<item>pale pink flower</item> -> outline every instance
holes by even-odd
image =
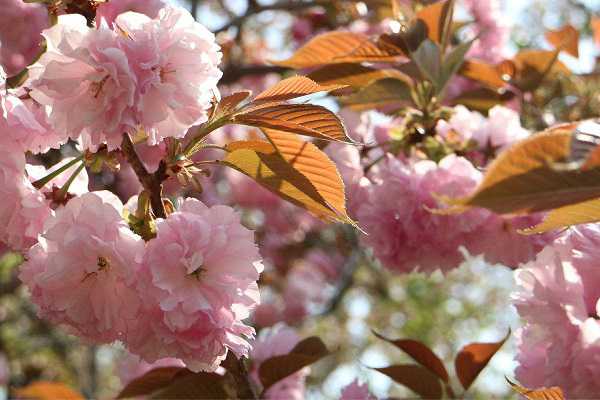
[[[40,237],[39,243],[30,249],[27,262],[21,268],[20,278],[30,290],[33,302],[39,307],[39,315],[54,323],[64,325],[70,332],[92,342],[107,343],[123,338],[137,322],[142,301],[134,287],[140,267],[144,246],[143,240],[131,231],[121,215],[123,205],[111,192],[92,192],[70,200],[66,206],[58,209],[55,216],[46,221],[44,232]]]
[[[368,385],[366,383],[362,383],[356,378],[352,383],[348,385],[343,389],[341,393],[340,400],[377,400],[369,391]]]
[[[150,363],[168,356],[181,358],[190,369],[214,371],[230,350],[239,356],[247,355],[251,347],[244,337],[253,337],[254,330],[242,322],[259,301],[257,281],[262,268],[257,247],[254,242],[253,233],[241,225],[239,215],[228,206],[215,206],[208,208],[196,199],[186,199],[178,211],[157,222],[157,237],[149,242],[144,259],[144,270],[139,283],[140,291],[146,302],[146,324],[135,334],[127,338],[126,344],[131,351]]]
[[[26,250],[35,243],[38,235],[42,230],[45,220],[53,213],[43,195],[33,187],[25,173],[25,156],[21,149],[9,140],[0,138],[0,196],[2,203],[0,210],[0,240],[15,250]]]
[[[442,120],[438,121],[436,128],[437,133],[443,138],[447,140],[451,139],[451,136],[456,134],[465,141],[474,140],[481,148],[487,145],[488,136],[486,133],[486,121],[484,116],[477,112],[468,110],[464,105],[458,105],[454,107],[452,116],[448,121]]]
[[[490,212],[479,210],[471,210],[459,215],[438,215],[430,211],[440,207],[433,194],[457,197],[468,194],[481,179],[481,174],[466,159],[452,155],[445,158],[438,165],[431,161],[405,162],[390,156],[372,176],[373,184],[369,189],[368,201],[358,211],[358,224],[368,233],[363,238],[364,242],[373,248],[376,257],[387,267],[399,272],[409,272],[415,269],[430,272],[438,268],[445,270],[455,267],[464,259],[458,248],[467,244],[467,238],[469,234],[482,226]]]
[[[123,386],[126,385],[132,381],[142,376],[151,370],[162,367],[185,367],[185,364],[181,360],[174,358],[167,358],[161,359],[153,363],[148,363],[144,361],[139,357],[130,353],[126,353],[117,363],[117,367],[118,375]]]
[[[96,13],[96,22],[98,26],[103,22],[112,25],[115,20],[119,15],[130,11],[146,15],[151,18],[156,18],[160,9],[165,7],[166,3],[162,0],[108,0],[98,6]]]
[[[293,323],[303,319],[311,313],[317,311],[322,308],[330,298],[331,286],[328,287],[326,274],[314,267],[311,263],[300,261],[288,272],[285,278],[285,287],[283,291],[283,298],[285,306],[284,311],[285,320],[290,323]]]
[[[49,26],[49,18],[45,5],[39,4],[28,4],[20,0],[0,0],[0,66],[3,66],[9,76],[16,75],[30,63],[40,53],[42,40],[41,31]]]
[[[194,20],[190,13],[179,7],[168,6],[160,10],[156,19],[151,19],[146,15],[130,12],[118,16],[115,23],[128,36],[121,39],[121,45],[126,51],[138,79],[135,119],[137,124],[149,135],[148,144],[156,144],[166,137],[183,137],[191,126],[206,122],[208,118],[207,110],[211,107],[211,102],[219,93],[216,86],[223,73],[218,68],[222,55],[213,34]]]
[[[525,139],[529,136],[530,132],[521,125],[519,113],[509,108],[498,105],[489,110],[488,116],[485,127],[490,145],[495,148],[503,148],[519,140]]]
[[[261,331],[258,337],[254,342],[251,354],[252,366],[250,375],[257,385],[260,385],[259,372],[260,365],[271,357],[288,354],[296,345],[300,340],[299,336],[293,329],[281,324],[271,328],[267,328]],[[310,372],[310,368],[306,367],[278,382],[269,388],[264,395],[266,399],[281,400],[300,400],[304,399],[305,385],[305,381]]]
[[[57,24],[42,33],[47,42],[48,49],[37,62],[30,68],[31,88],[30,96],[40,104],[48,107],[50,120],[55,130],[59,131],[72,138],[80,137],[84,148],[95,149],[105,141],[110,149],[118,148],[125,132],[132,133],[136,131],[137,125],[131,110],[134,104],[136,88],[136,77],[130,67],[125,52],[118,47],[121,34],[102,26],[97,29],[87,27],[84,16],[76,14],[60,16]]]
[[[600,376],[597,366],[600,361],[600,323],[598,303],[598,284],[600,280],[600,272],[597,268],[597,245],[600,241],[600,230],[597,225],[584,225],[570,230],[551,246],[546,247],[535,260],[516,272],[516,281],[519,289],[513,296],[516,307],[525,324],[517,333],[519,351],[517,358],[520,364],[516,371],[517,378],[526,386],[560,386],[569,398],[593,398],[600,390]]]
[[[505,21],[509,20],[501,12],[499,0],[464,0],[463,4],[474,18],[475,22],[470,28],[473,37],[477,37],[468,54],[469,57],[478,58],[485,61],[493,63],[497,63],[503,60],[507,55],[507,47],[510,37],[510,25]]]

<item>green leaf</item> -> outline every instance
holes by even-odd
[[[468,52],[474,42],[472,41],[461,43],[461,44],[453,48],[451,52],[445,56],[442,68],[440,79],[438,83],[439,87],[438,92],[442,92],[447,84],[451,77],[455,75],[463,64],[465,60],[466,53]]]
[[[441,88],[442,74],[442,63],[440,47],[435,43],[428,39],[422,42],[416,51],[411,53],[411,58],[415,63],[425,78],[435,85],[437,89]]]

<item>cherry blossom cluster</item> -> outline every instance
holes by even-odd
[[[216,85],[222,74],[218,67],[222,55],[213,35],[184,10],[158,1],[142,2],[112,1],[99,7],[96,26],[90,27],[81,14],[60,15],[56,24],[42,31],[47,49],[29,69],[29,79],[16,89],[8,88],[3,70],[0,91],[0,195],[4,204],[0,209],[0,242],[27,255],[18,276],[28,289],[41,317],[92,343],[122,342],[130,351],[149,363],[174,356],[192,370],[214,371],[230,350],[238,356],[248,356],[255,330],[243,322],[260,300],[257,281],[263,268],[253,232],[242,225],[239,213],[224,205],[209,207],[194,198],[180,199],[174,212],[155,222],[155,237],[143,239],[134,231],[127,216],[137,213],[137,195],[125,205],[109,191],[89,191],[84,156],[67,158],[48,169],[28,162],[25,152],[44,153],[73,140],[80,150],[118,149],[125,135],[146,138],[149,153],[143,157],[147,164],[164,156],[164,138],[182,138],[191,126],[205,122],[212,100],[219,97]],[[12,74],[32,59],[24,48],[24,63],[14,59]],[[38,12],[39,6],[27,7],[28,12]]]

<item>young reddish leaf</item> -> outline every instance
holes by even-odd
[[[348,142],[352,142],[350,138],[346,135],[346,131],[344,126],[340,119],[332,112],[326,108],[321,106],[308,104],[272,104],[261,107],[251,108],[246,112],[236,115],[234,119],[236,123],[264,128],[277,129],[288,132],[312,137],[322,139]]]
[[[17,398],[25,400],[25,399],[38,400],[53,400],[57,399],[72,400],[84,400],[83,396],[69,387],[61,383],[51,382],[39,381],[22,388],[15,389],[14,392]]]
[[[409,339],[404,339],[394,340],[383,337],[376,332],[373,332],[377,337],[390,343],[397,347],[406,353],[422,366],[426,368],[447,384],[449,380],[448,373],[443,363],[432,350],[424,344],[418,341]]]
[[[508,79],[505,79],[501,70],[498,66],[481,61],[475,60],[465,60],[459,71],[459,74],[467,78],[481,83],[491,88],[496,89],[503,88],[506,84]],[[510,78],[510,75],[506,75],[507,78]]]
[[[565,400],[565,398],[562,389],[559,387],[555,387],[535,389],[528,389],[520,385],[510,381],[508,378],[505,378],[513,390],[520,394],[524,397],[529,400]]]
[[[332,85],[341,84],[350,86],[357,89],[367,86],[376,81],[387,78],[394,78],[403,81],[409,86],[413,85],[410,77],[400,71],[393,69],[376,69],[358,64],[345,63],[325,66],[307,75],[315,81],[325,85]]]
[[[254,101],[284,101],[320,92],[328,92],[346,87],[346,85],[334,84],[323,86],[309,78],[304,76],[297,76],[285,79],[279,82],[270,88],[264,91],[255,97]]]
[[[214,400],[238,398],[236,388],[228,384],[222,376],[215,373],[209,373],[201,372],[199,373],[190,373],[174,380],[171,384],[156,392],[152,395],[152,399],[162,399],[166,400],[183,399]]]
[[[510,82],[523,91],[530,91],[535,89],[541,84],[544,79],[552,73],[559,73],[569,74],[570,72],[566,66],[561,62],[557,60],[559,50],[548,51],[544,50],[521,50],[512,61],[514,65],[514,77]]]
[[[447,36],[451,27],[452,17],[454,2],[453,0],[442,0],[424,8],[417,13],[416,18],[424,22],[427,28],[427,35],[430,40],[438,44],[442,44]]]
[[[565,228],[574,225],[597,222],[600,221],[600,199],[594,199],[555,209],[549,212],[541,223],[532,227],[519,231],[524,234],[534,234],[546,232],[552,230]]]
[[[254,179],[260,184],[286,200],[308,210],[316,215],[330,220],[348,223],[353,223],[347,215],[345,205],[344,185],[334,163],[321,151],[314,144],[301,141],[294,135],[283,132],[267,130],[267,135],[278,147],[264,141],[245,141],[228,143],[227,148],[229,152],[223,161],[225,165],[232,167]]]
[[[590,165],[585,169],[563,168],[564,162],[569,159],[573,132],[578,124],[563,124],[533,136],[514,145],[502,153],[489,167],[482,182],[471,196],[463,199],[450,200],[449,203],[459,206],[473,206],[487,208],[499,213],[511,213],[543,211],[579,203],[600,197],[600,164]]]
[[[439,379],[427,369],[421,366],[404,364],[405,365],[395,365],[384,368],[373,368],[377,371],[386,375],[398,383],[407,387],[425,399],[441,399],[443,394],[443,388]]]
[[[301,341],[286,355],[274,356],[262,362],[259,368],[259,377],[265,391],[273,385],[283,379],[329,355],[330,354],[325,345],[319,337],[310,337]]]
[[[456,97],[451,99],[451,103],[455,105],[460,104],[464,105],[470,109],[484,113],[496,105],[502,104],[514,98],[514,92],[507,91],[501,94],[494,90],[483,87],[468,91],[463,93]]]
[[[295,52],[291,58],[284,60],[271,62],[274,64],[297,69],[308,68],[330,64],[370,62],[393,62],[398,60],[403,55],[400,51],[391,47],[383,48],[374,43],[365,35],[343,31],[336,31],[319,35],[311,40]]]
[[[126,385],[117,396],[117,399],[136,397],[149,395],[168,386],[176,379],[193,373],[185,368],[177,367],[162,367],[160,368],[156,368],[133,380]]]
[[[455,367],[457,375],[464,389],[468,390],[481,371],[485,368],[491,359],[509,337],[510,335],[510,329],[505,338],[498,342],[492,343],[472,343],[462,348],[455,358]]]
[[[357,92],[339,99],[342,104],[356,110],[360,110],[394,106],[400,107],[405,105],[412,104],[411,89],[404,81],[393,78],[386,78],[374,82]]]
[[[221,99],[221,101],[217,104],[216,109],[212,116],[212,120],[220,118],[234,111],[237,106],[249,97],[253,93],[250,91],[240,91],[232,94]]]
[[[547,41],[553,45],[557,50],[563,50],[574,57],[579,58],[578,44],[579,46],[579,32],[573,26],[568,24],[564,26],[557,30],[550,30],[545,33],[545,37]]]
[[[591,26],[593,34],[594,40],[596,44],[600,44],[600,17],[594,15],[591,19]]]

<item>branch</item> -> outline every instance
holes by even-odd
[[[297,1],[282,1],[271,4],[256,6],[256,2],[250,2],[247,11],[242,15],[234,18],[220,28],[216,29],[214,32],[216,34],[227,30],[233,27],[240,27],[248,17],[267,11],[275,11],[279,10],[288,11],[296,11],[321,5],[325,6],[331,3],[330,1],[320,0],[309,1],[311,2]]]
[[[135,150],[134,145],[128,134],[124,134],[121,148],[122,152],[133,169],[143,187],[151,194],[151,204],[154,215],[159,218],[166,218],[166,212],[162,198],[162,182],[167,179],[166,170],[166,164],[164,160],[160,162],[159,167],[154,174],[149,173]]]
[[[285,67],[265,65],[250,65],[242,66],[228,65],[223,71],[223,76],[219,82],[219,84],[229,84],[237,82],[241,78],[246,76],[257,75],[264,75],[270,73],[276,73],[280,74],[289,71],[290,69]]]

